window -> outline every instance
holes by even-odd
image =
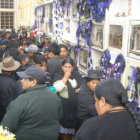
[[[5,29],[10,29],[14,28],[14,13],[12,12],[1,12],[0,15],[0,24],[1,22],[0,27],[2,29],[7,28]]]
[[[14,7],[14,0],[1,0],[0,3],[0,8],[13,9]]]
[[[123,33],[123,27],[120,25],[110,25],[109,36],[109,46],[120,49],[122,48]]]
[[[104,28],[103,24],[93,24],[91,36],[91,44],[94,46],[101,48],[103,48],[103,36]]]
[[[130,36],[130,51],[131,53],[140,54],[140,21],[131,21],[130,24],[131,29],[130,27],[131,31],[129,32],[131,33]]]
[[[88,64],[88,56],[89,58],[88,50],[84,49],[82,50],[81,48],[79,55],[79,65],[81,69],[86,70],[87,70]]]
[[[72,3],[72,17],[74,18],[78,18],[78,14],[77,7],[78,0],[73,0]]]

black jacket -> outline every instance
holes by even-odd
[[[140,140],[140,135],[139,135],[137,130],[135,124],[134,120],[131,114],[127,111],[122,111],[118,112],[109,112],[97,117],[92,118],[84,122],[83,124],[78,131],[74,140]]]
[[[33,65],[34,64],[32,64],[29,62],[24,65],[25,66],[20,65],[20,67],[15,71],[24,71],[29,67]]]
[[[19,85],[17,83],[11,76],[4,74],[0,74],[0,121],[2,120],[6,112],[6,109],[10,102],[19,96],[21,89],[19,89]]]
[[[81,121],[82,119],[82,122],[92,117],[97,116],[97,111],[96,113],[95,105],[94,92],[92,91],[91,90],[88,86],[85,80],[80,88],[80,91],[78,95],[78,117]]]
[[[54,74],[60,71],[61,71],[62,67],[62,59],[58,56],[54,56],[53,58],[49,59],[48,58],[47,65],[47,71],[50,73],[52,81],[53,81]]]
[[[75,93],[75,89],[79,88],[83,81],[81,74],[77,71],[73,71],[70,77],[70,79],[75,79],[77,82],[77,86],[76,88],[72,88],[71,83],[70,85],[69,80],[66,84],[68,88],[68,93],[69,97],[68,99],[61,97],[60,97],[62,102],[63,114],[61,122],[61,125],[65,128],[76,128],[77,122],[77,94]],[[63,78],[64,74],[62,71],[58,73],[54,76],[54,80],[53,83],[58,80],[61,80]]]

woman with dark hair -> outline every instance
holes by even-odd
[[[75,140],[140,140],[140,114],[137,112],[135,110],[132,106],[132,104],[128,102],[127,95],[125,90],[123,86],[118,80],[114,79],[109,79],[104,81],[103,81],[98,84],[95,89],[95,92],[94,97],[96,102],[95,105],[97,112],[99,116],[97,117],[92,118],[83,123],[76,135]]]
[[[85,78],[84,76],[85,81],[83,83],[80,88],[80,91],[78,95],[78,117],[80,122],[78,123],[82,122],[81,123],[90,118],[93,117],[97,116],[97,111],[96,113],[95,105],[94,92],[96,85],[98,85],[100,81],[101,77],[100,72],[97,70],[91,70],[87,72],[89,73],[88,74]]]
[[[72,140],[72,135],[74,135],[76,126],[77,118],[77,93],[79,92],[79,88],[82,82],[82,78],[81,74],[77,71],[73,71],[74,67],[74,63],[73,59],[69,58],[67,58],[63,60],[62,65],[62,71],[60,72],[55,74],[54,78],[53,85],[56,89],[57,92],[61,99],[62,103],[63,110],[63,114],[61,122],[60,133],[62,137],[63,140]]]

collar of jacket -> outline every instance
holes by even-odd
[[[46,84],[40,84],[42,85],[37,85],[35,86],[24,90],[23,93],[27,92],[38,89],[46,88],[47,87]]]
[[[0,76],[12,78],[13,80],[13,75],[9,75],[4,73],[0,73]]]

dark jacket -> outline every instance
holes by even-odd
[[[58,56],[54,56],[53,58],[49,59],[48,58],[47,65],[47,71],[49,72],[51,76],[51,80],[53,81],[54,74],[60,71],[61,71],[62,67],[62,59]]]
[[[83,81],[81,74],[77,71],[73,71],[70,77],[70,79],[75,79],[77,82],[77,86],[76,88],[72,88],[72,87],[68,80],[66,84],[68,88],[68,94],[69,98],[68,99],[61,97],[60,97],[62,102],[63,112],[62,120],[61,121],[61,125],[65,128],[76,128],[77,122],[77,93],[76,95],[75,90],[79,88]],[[53,83],[58,80],[61,80],[63,78],[64,74],[62,71],[60,72],[55,74]]]
[[[33,87],[26,90],[25,92],[26,93],[21,95],[14,101],[9,105],[5,116],[2,122],[2,125],[8,127],[10,131],[11,131],[16,134],[16,140],[57,140],[57,137],[59,133],[59,121],[62,115],[62,110],[61,101],[57,95],[46,87],[46,85],[39,85],[34,87]]]
[[[16,70],[17,72],[20,71],[24,71],[29,67],[33,65],[34,64],[32,64],[29,62],[27,62],[24,66],[20,65],[20,67]]]
[[[6,112],[6,109],[10,102],[17,98],[19,96],[21,89],[17,88],[19,87],[14,79],[10,76],[6,74],[0,74],[0,122],[1,122]]]
[[[108,112],[100,116],[92,118],[86,121],[85,121],[76,134],[75,139],[73,140],[140,140],[140,135],[139,135],[137,130],[135,124],[134,120],[131,114],[127,111],[121,111],[119,112]]]
[[[80,91],[78,95],[78,118],[83,121],[84,121],[92,117],[97,116],[97,111],[96,113],[95,105],[94,92],[92,91],[91,90],[87,84],[87,83],[85,80],[80,88]]]

